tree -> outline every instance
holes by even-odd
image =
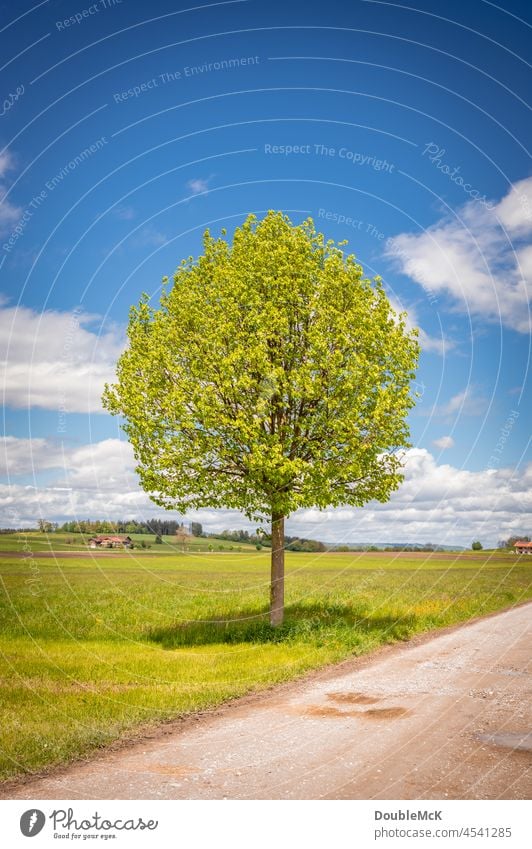
[[[192,522],[191,525],[191,532],[193,536],[197,537],[201,537],[203,533],[202,524],[198,522]]]
[[[176,530],[175,539],[177,545],[181,544],[183,553],[186,549],[186,542],[190,539],[190,535],[187,532],[183,526],[182,526]]]
[[[476,551],[484,549],[480,541],[474,541],[471,546],[472,550]]]
[[[526,535],[515,535],[505,540],[499,540],[498,544],[498,548],[504,548],[513,549],[516,542],[521,541],[526,542],[530,542],[530,536]]]
[[[408,445],[407,413],[414,403],[410,388],[418,358],[417,332],[406,330],[405,315],[393,313],[379,278],[367,279],[355,256],[316,232],[311,218],[295,227],[285,215],[270,211],[261,222],[252,215],[235,231],[232,244],[205,231],[203,256],[182,260],[170,287],[165,277],[160,306],[152,306],[146,294],[130,312],[128,346],[118,361],[116,384],[106,387],[103,404],[112,413],[124,416],[123,427],[133,447],[141,483],[155,504],[184,513],[190,509],[226,507],[240,510],[252,520],[271,522],[271,569],[270,620],[274,626],[284,621],[284,519],[298,508],[361,505],[372,499],[386,501],[402,480],[400,448]]]

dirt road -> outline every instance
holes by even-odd
[[[38,550],[26,552],[27,551],[0,550],[0,557],[4,558],[15,558],[27,560],[30,558],[51,558],[55,559],[66,558],[81,558],[85,557],[94,559],[103,557],[110,558],[115,558],[119,557],[124,558],[133,556],[129,552],[123,551],[100,551],[96,550],[90,551],[86,549],[77,551],[62,551]]]
[[[76,799],[185,798],[263,798],[267,799],[350,798],[408,799],[437,798],[530,798],[532,791],[532,688],[530,672],[532,637],[532,603],[437,635],[386,649],[369,658],[351,661],[298,682],[229,705],[211,714],[157,732],[153,737],[71,767],[58,774],[24,784],[8,794],[10,798]]]
[[[464,554],[460,552],[400,552],[378,551],[373,552],[359,551],[352,551],[351,555],[354,560],[367,560],[382,559],[389,561],[404,559],[411,560],[420,560],[427,562],[452,561],[456,563],[463,563],[466,567],[470,561],[489,562],[500,561],[506,565],[508,562],[506,553],[495,553],[487,555]],[[141,549],[128,550],[65,550],[57,551],[45,550],[26,551],[0,550],[0,557],[26,559],[31,558],[70,558],[89,557],[94,559],[102,557],[110,558],[117,557],[124,557],[134,558],[138,556],[166,556],[183,553],[176,548],[168,546],[169,551],[153,551]],[[218,556],[219,552],[210,552],[191,549],[185,553],[188,557],[209,555]],[[248,550],[238,553],[238,555],[257,554]],[[523,558],[515,558],[515,564],[523,563]],[[332,552],[342,557],[350,553]],[[528,562],[525,555],[524,561]]]

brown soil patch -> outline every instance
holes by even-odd
[[[390,707],[388,708],[375,708],[366,710],[361,712],[362,716],[373,719],[392,719],[402,717],[412,713],[409,709],[401,707]]]
[[[173,765],[156,764],[152,765],[145,765],[139,766],[139,771],[154,773],[176,777],[186,777],[199,772],[198,768],[183,766],[185,765]]]
[[[361,693],[353,692],[336,692],[327,694],[327,697],[332,700],[342,703],[353,704],[372,704],[380,701],[382,697],[372,697]]]
[[[330,706],[310,706],[303,709],[302,713],[307,716],[318,717],[335,717],[344,718],[348,717],[359,716],[361,713],[354,711],[343,711],[337,708]]]

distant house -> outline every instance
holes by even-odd
[[[130,537],[126,535],[110,535],[100,534],[89,539],[89,547],[93,549],[102,548],[133,548],[133,543]]]
[[[514,545],[515,552],[519,554],[527,554],[532,555],[532,542],[526,541],[516,541]]]

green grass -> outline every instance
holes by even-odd
[[[53,532],[48,534],[30,530],[26,532],[6,533],[0,535],[0,551],[28,552],[69,551],[85,551],[88,547],[88,540],[93,534],[85,535],[78,533]],[[250,552],[256,550],[254,545],[213,538],[191,537],[184,544],[186,552],[210,552],[209,545],[215,551],[245,551]],[[154,554],[183,553],[183,543],[176,541],[175,535],[167,536],[162,536],[162,544],[155,544],[155,534],[137,534],[131,533],[130,537],[137,546],[144,542],[151,547],[147,553]]]
[[[86,547],[84,537],[80,534],[70,534],[58,532],[49,535],[35,531],[30,531],[25,532],[7,533],[0,534],[0,551],[6,551],[35,552],[55,550],[59,551],[64,550],[81,549]],[[73,541],[67,544],[67,540]]]
[[[174,553],[182,553],[184,544],[185,551],[196,552],[206,552],[210,551],[209,546],[215,551],[234,551],[236,554],[239,550],[250,552],[255,550],[255,545],[214,538],[198,537],[189,537],[185,543],[176,542],[175,535],[165,536],[161,536],[162,544],[155,544],[155,535],[137,534],[133,533],[129,535],[135,544],[139,544],[143,541],[152,546],[151,550],[157,553],[168,553],[168,549]]]
[[[0,634],[0,700],[1,718],[0,775],[3,779],[38,770],[83,755],[122,736],[134,736],[142,726],[212,706],[224,700],[287,679],[324,664],[369,651],[385,643],[405,639],[416,633],[467,619],[532,598],[532,560],[485,553],[481,561],[458,555],[446,560],[435,554],[425,559],[346,554],[287,554],[287,621],[281,630],[271,630],[267,620],[269,562],[264,551],[145,555],[136,550],[119,558],[41,559],[33,545],[34,558],[0,558],[1,599]]]

